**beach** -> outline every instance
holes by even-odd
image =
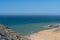
[[[44,30],[31,35],[30,34],[30,39],[33,40],[60,40],[60,31],[56,31],[56,28],[51,29],[45,30]]]

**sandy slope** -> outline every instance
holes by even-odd
[[[60,32],[55,30],[58,28],[54,28],[56,29],[51,29],[38,32],[34,34],[30,35],[30,39],[33,40],[60,40]]]

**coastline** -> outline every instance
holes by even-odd
[[[30,39],[33,40],[60,40],[60,31],[56,31],[56,28],[51,29],[45,30],[44,30],[31,35],[30,34]]]
[[[12,31],[11,29],[6,26],[2,25],[0,25],[0,35],[2,39],[6,39],[11,40],[9,39],[14,40],[12,39],[17,40],[60,40],[60,24],[55,24],[57,25],[53,24],[55,25],[51,24],[53,25],[51,26],[52,25],[48,26],[52,28],[50,29],[44,30],[34,33],[33,33],[29,35],[24,35],[18,32],[18,34],[16,31]],[[3,37],[2,38],[2,36],[3,36]]]
[[[60,23],[32,23],[30,24],[25,24],[19,25],[21,24],[15,25],[8,25],[8,27],[15,31],[26,35],[31,35],[29,34],[35,33],[40,31],[49,29],[48,25],[49,25],[53,24],[52,25],[56,24],[60,24]],[[19,31],[19,29],[20,29],[20,30]],[[24,30],[23,31],[23,29],[24,29]]]

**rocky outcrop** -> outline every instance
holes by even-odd
[[[24,36],[21,34],[17,33],[13,31],[7,27],[3,25],[0,24],[0,40],[30,40],[28,37]]]
[[[56,24],[54,25],[48,25],[49,28],[56,28],[60,27],[60,25]]]

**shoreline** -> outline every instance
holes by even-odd
[[[15,31],[25,35],[29,35],[33,33],[36,33],[40,31],[47,30],[50,28],[47,26],[53,24],[51,25],[59,24],[60,24],[60,23],[32,23],[30,24],[26,24],[18,25],[20,24],[16,25],[12,25],[14,26],[10,25],[8,26],[9,28]],[[21,27],[22,27],[22,28],[21,29]],[[25,29],[25,27],[26,27],[26,28]],[[32,29],[31,30],[31,28],[32,28]],[[19,29],[20,29],[20,30],[19,31]],[[23,31],[23,29],[24,29],[24,30]]]
[[[43,30],[50,29],[48,28],[48,25],[51,25],[51,24],[54,25],[54,24],[60,24],[60,23],[31,23],[31,24],[22,24],[22,25],[20,25],[18,24],[18,25],[14,25],[12,26],[12,25],[10,25],[8,27],[11,28],[13,30],[20,33],[27,35],[27,34],[30,35],[32,31],[32,33],[35,33]],[[25,30],[27,28],[28,28],[27,31]],[[20,31],[18,30],[20,28]],[[25,27],[27,27],[25,28]],[[40,29],[40,28],[42,28]],[[23,30],[23,29],[25,29]],[[24,28],[23,27],[24,27]],[[32,28],[32,29],[31,29]],[[36,29],[36,30],[35,29]],[[25,33],[24,33],[25,32]]]

